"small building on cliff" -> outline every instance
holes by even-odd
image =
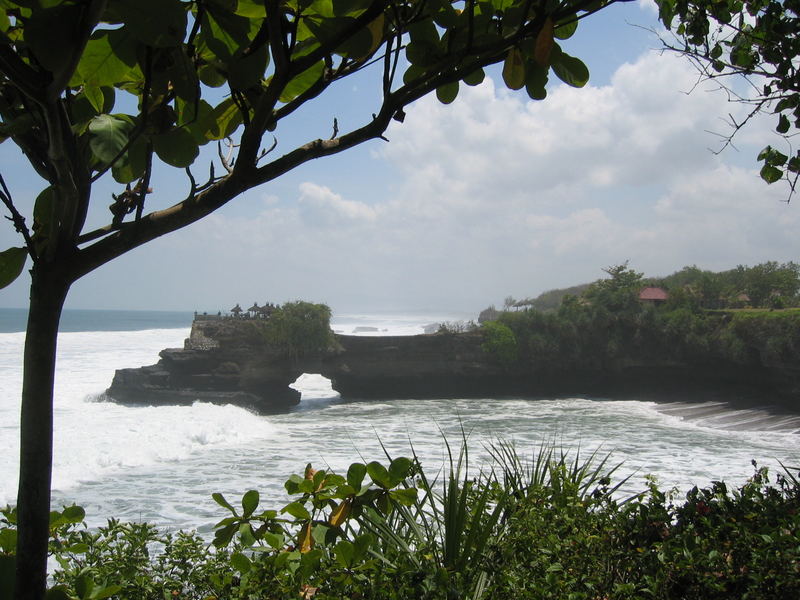
[[[652,286],[648,286],[640,290],[638,298],[641,302],[650,303],[656,305],[661,304],[667,301],[669,297],[669,293],[664,288]]]

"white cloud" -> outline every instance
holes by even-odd
[[[658,15],[658,6],[654,0],[638,0],[638,4],[641,9],[649,12],[654,15]]]
[[[409,109],[406,121],[387,132],[391,141],[371,159],[390,162],[398,174],[397,180],[358,198],[347,197],[314,175],[298,185],[294,193],[260,202],[257,215],[216,214],[166,242],[175,260],[187,262],[207,245],[216,248],[203,264],[216,286],[208,293],[208,282],[176,278],[175,293],[192,298],[220,298],[219,303],[307,298],[345,307],[442,307],[478,309],[509,294],[519,297],[600,277],[602,268],[629,260],[634,268],[654,275],[667,274],[689,263],[720,270],[741,263],[796,259],[800,254],[798,206],[781,202],[787,190],[760,182],[752,158],[744,167],[731,165],[731,153],[716,156],[706,149],[717,141],[705,131],[719,126],[719,117],[741,107],[729,105],[723,96],[699,90],[687,96],[696,79],[693,69],[678,57],[649,53],[617,70],[609,85],[578,90],[551,83],[547,100],[536,103],[487,81],[479,87],[463,89],[458,101],[446,107],[427,97]],[[755,156],[751,147],[744,146],[742,156]]]
[[[328,187],[309,182],[305,182],[300,185],[300,195],[298,202],[306,211],[310,221],[315,221],[322,225],[331,226],[349,221],[374,221],[376,217],[376,212],[375,208],[360,202],[343,199],[340,195],[333,192]]]

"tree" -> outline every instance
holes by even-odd
[[[597,281],[587,288],[583,295],[591,304],[594,308],[607,310],[613,313],[627,312],[631,313],[638,312],[639,308],[638,295],[642,286],[643,274],[630,269],[627,262],[603,269],[611,278]]]
[[[740,265],[737,269],[742,271],[743,289],[749,296],[754,306],[761,307],[771,306],[772,297],[780,297],[790,302],[794,299],[800,287],[800,265],[792,262],[781,264],[774,261],[770,261],[747,268]]]
[[[699,69],[702,78],[716,81],[727,91],[732,99],[748,105],[748,114],[738,121],[731,117],[732,133],[726,139],[726,146],[741,128],[756,115],[762,112],[771,112],[777,116],[776,131],[791,149],[788,139],[800,130],[800,75],[797,58],[800,53],[800,0],[656,0],[661,20],[668,29],[674,29],[676,43],[665,42],[666,46],[689,57]],[[785,178],[790,186],[790,196],[794,192],[800,173],[800,149],[790,156],[768,145],[758,154],[758,160],[763,164],[759,175],[769,184]],[[737,86],[735,80],[744,77],[745,87]]]
[[[22,243],[0,254],[0,285],[6,285],[21,273],[28,258],[32,264],[22,395],[16,598],[41,598],[45,589],[52,446],[53,380],[58,324],[65,299],[73,282],[132,249],[203,218],[249,189],[273,180],[310,160],[335,154],[381,136],[392,120],[403,121],[406,106],[432,92],[445,104],[454,101],[461,84],[476,85],[484,79],[484,67],[501,62],[504,83],[514,90],[525,88],[532,99],[544,99],[550,71],[571,86],[584,86],[589,75],[584,63],[563,51],[556,40],[571,37],[579,21],[616,0],[76,0],[0,0],[0,137],[17,145],[45,185],[26,220],[1,176],[0,195]],[[262,145],[268,132],[285,131],[302,106],[323,95],[331,86],[368,68],[380,93],[374,113],[363,124],[343,133],[331,114],[333,135],[324,134],[277,157]],[[169,166],[186,171],[188,194],[167,209],[145,212],[154,174]],[[107,225],[90,231],[86,224],[91,202],[109,202],[92,194],[97,182],[112,179],[118,186]],[[191,171],[204,144],[218,143],[219,156],[204,182]]]
[[[289,357],[294,359],[310,354],[319,353],[329,350],[334,343],[334,337],[330,326],[331,310],[327,305],[310,303],[301,301],[295,301],[286,303],[275,311],[264,324],[263,329],[266,340],[272,345],[278,348]]]

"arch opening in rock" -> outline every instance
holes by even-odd
[[[302,373],[289,387],[293,388],[301,393],[301,402],[309,400],[320,399],[328,399],[339,398],[340,394],[333,388],[331,380],[319,373]]]

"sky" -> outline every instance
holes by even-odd
[[[744,111],[721,92],[697,83],[697,73],[684,58],[660,52],[654,4],[644,0],[611,7],[582,22],[574,38],[561,43],[564,49],[589,65],[591,80],[583,89],[568,88],[551,75],[547,98],[539,103],[505,88],[496,69],[479,87],[463,87],[455,103],[444,107],[434,97],[421,99],[409,108],[404,123],[393,123],[383,140],[305,165],[278,180],[249,192],[202,221],[135,250],[76,282],[67,301],[68,308],[218,311],[258,303],[300,299],[329,304],[335,312],[427,310],[477,311],[510,295],[518,299],[603,277],[603,268],[625,262],[649,276],[667,275],[689,264],[716,271],[772,260],[800,260],[800,199],[787,203],[787,186],[767,186],[758,178],[757,152],[770,142],[786,152],[772,132],[775,118],[763,117],[738,134],[735,145],[718,154],[728,118]],[[368,73],[344,84],[276,132],[276,155],[315,137],[329,138],[334,116],[343,131],[365,121],[375,109],[375,78]],[[8,142],[0,147],[0,167],[19,206],[27,210],[42,186]],[[164,208],[186,195],[183,172],[158,171],[149,208]],[[108,182],[95,189],[90,225],[109,222],[110,192],[121,191]],[[0,307],[25,307],[29,280],[26,274],[0,293]],[[9,223],[0,232],[3,247],[20,245]]]

